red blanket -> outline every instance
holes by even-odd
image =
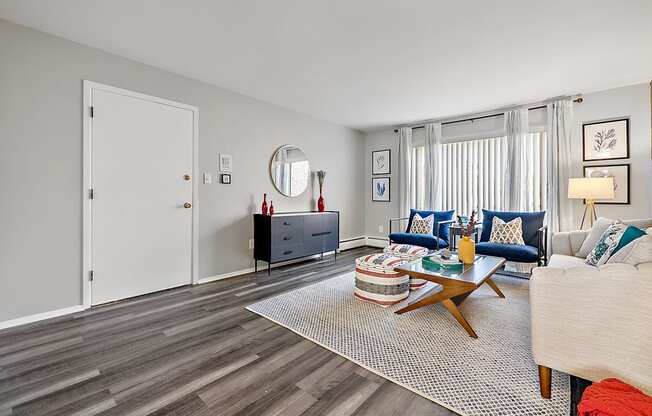
[[[652,397],[646,395],[641,391],[615,378],[609,378],[590,386],[585,390],[578,408],[578,416],[652,416]]]

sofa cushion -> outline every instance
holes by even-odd
[[[522,219],[522,223],[523,239],[526,245],[537,246],[538,240],[538,230],[543,226],[545,214],[545,211],[527,212],[512,212],[492,211],[483,209],[482,231],[480,241],[483,242],[489,242],[490,238],[493,220],[494,215],[498,217],[504,221],[507,222],[519,217]]]
[[[536,247],[525,245],[504,244],[488,242],[480,242],[476,244],[476,252],[480,254],[502,257],[506,258],[508,261],[523,262],[537,262],[538,258],[538,251]]]
[[[609,226],[616,222],[616,220],[600,217],[596,221],[593,225],[576,254],[579,257],[586,258],[592,250],[593,250],[600,239]]]
[[[635,266],[644,263],[652,262],[652,236],[647,234],[634,240],[613,255],[608,259],[607,263],[623,263]]]
[[[636,266],[636,268],[640,271],[638,272],[644,273],[648,275],[652,276],[652,262],[648,262],[644,263],[641,263]]]
[[[596,269],[596,267],[587,265],[582,258],[579,258],[575,256],[571,256],[559,254],[553,254],[550,258],[547,265],[549,267],[563,269],[567,269],[573,267],[583,267],[587,268]]]
[[[408,244],[427,248],[433,250],[440,248],[444,248],[448,247],[448,243],[442,239],[436,237],[432,235],[418,234],[406,233],[392,233],[389,237],[392,242],[403,244]],[[437,240],[439,240],[439,247],[437,247]]]
[[[408,224],[406,230],[407,233],[411,228],[412,222],[414,215],[418,213],[422,218],[424,218],[432,214],[434,217],[434,221],[433,234],[437,234],[437,223],[439,222],[452,220],[453,218],[454,210],[446,211],[435,211],[421,210],[411,209]],[[449,224],[442,224],[439,230],[439,237],[447,243],[449,240]]]

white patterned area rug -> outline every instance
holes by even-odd
[[[353,298],[354,273],[350,273],[302,288],[250,305],[247,309],[275,322],[316,343],[416,393],[464,416],[489,415],[537,415],[556,416],[570,414],[568,377],[553,371],[552,400],[542,399],[539,394],[537,368],[531,356],[528,291],[528,281],[495,274],[494,279],[507,297],[500,299],[485,285],[468,297],[460,308],[478,335],[478,339],[471,339],[465,331],[441,305],[432,305],[399,316],[393,313],[404,304],[385,308]],[[418,294],[425,289],[412,294],[411,299]]]

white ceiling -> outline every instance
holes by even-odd
[[[449,116],[539,100],[558,95],[586,92],[646,81],[652,78],[652,0],[503,0],[499,1],[367,0],[0,0],[0,17],[15,22],[288,108],[336,123],[365,130],[419,120]]]

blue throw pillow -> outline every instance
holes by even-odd
[[[636,239],[648,234],[645,231],[633,226],[628,226],[623,232],[618,243],[609,255],[612,256],[617,252],[628,244]]]
[[[523,212],[497,211],[492,211],[483,209],[482,231],[480,241],[483,242],[489,242],[492,228],[493,218],[497,217],[507,223],[519,217],[522,219],[522,233],[525,244],[536,247],[538,244],[538,230],[544,225],[545,211]]]
[[[445,211],[435,211],[421,210],[411,209],[407,228],[405,232],[410,232],[413,217],[417,212],[423,218],[433,214],[435,224],[433,228],[433,235],[437,235],[437,222],[446,221],[452,220],[455,210]],[[440,227],[439,233],[439,237],[447,243],[449,242],[449,224],[445,224]]]

